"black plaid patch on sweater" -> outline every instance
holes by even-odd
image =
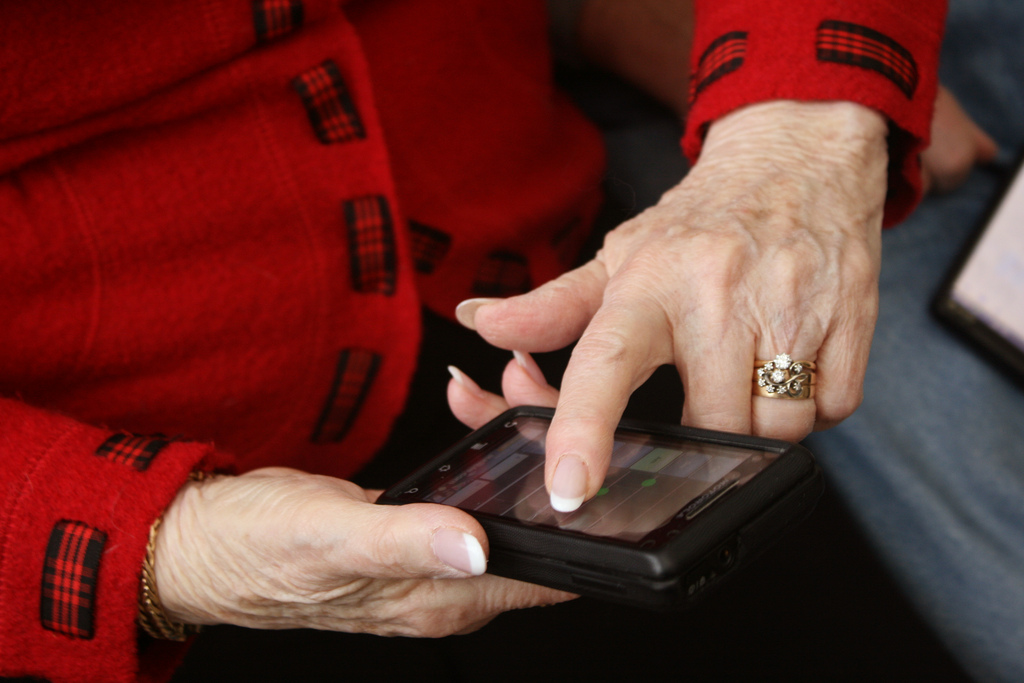
[[[304,20],[304,8],[301,0],[253,0],[252,5],[254,24],[257,42],[264,43],[287,34],[300,27]]]
[[[119,433],[111,436],[102,443],[95,451],[95,455],[105,458],[117,463],[129,465],[140,471],[146,470],[152,461],[171,441],[161,436],[150,437]]]
[[[363,125],[336,63],[330,59],[306,71],[294,79],[292,84],[302,100],[317,138],[324,144],[342,143],[366,138]]]
[[[748,32],[735,31],[724,34],[713,41],[699,58],[696,71],[691,79],[691,87],[690,100],[694,100],[701,91],[722,77],[739,69],[744,62],[747,48]]]
[[[498,250],[489,254],[479,267],[477,275],[473,285],[473,293],[479,296],[490,297],[504,297],[524,293],[530,290],[531,282],[526,258],[520,254],[508,251]]]
[[[392,217],[386,197],[373,195],[348,200],[343,203],[343,211],[348,237],[350,257],[350,267],[354,289],[358,292],[390,295],[394,293],[397,275],[395,238]]]
[[[345,349],[340,354],[331,387],[323,409],[311,436],[311,441],[315,443],[330,443],[342,441],[354,422],[377,373],[381,360],[381,355],[362,349]]]
[[[919,78],[916,63],[911,53],[893,39],[871,28],[847,22],[830,20],[820,23],[817,32],[816,47],[818,60],[857,66],[878,72],[894,83],[908,98],[912,98],[917,86]]]
[[[431,274],[447,254],[451,244],[451,236],[435,228],[410,220],[409,224],[411,237],[411,249],[415,268],[419,273]]]
[[[42,591],[40,607],[41,623],[44,628],[78,638],[91,639],[94,632],[94,613],[98,571],[106,538],[106,534],[81,522],[73,521],[60,521],[53,527],[46,550],[42,581]]]

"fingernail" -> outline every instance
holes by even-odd
[[[571,512],[577,510],[584,501],[587,484],[587,468],[581,459],[573,455],[566,455],[559,460],[553,477],[550,498],[551,507],[560,512]]]
[[[527,373],[534,382],[543,387],[548,385],[542,371],[530,354],[520,351],[514,350],[513,354],[520,367]]]
[[[432,548],[437,558],[446,565],[464,573],[476,576],[483,574],[486,570],[486,557],[480,544],[474,536],[456,529],[443,528],[435,531],[432,540]]]
[[[466,300],[458,304],[455,310],[455,314],[458,321],[465,327],[472,330],[476,330],[475,321],[475,315],[477,310],[482,306],[500,300],[495,298],[475,298]]]
[[[447,368],[451,376],[457,383],[468,391],[477,394],[482,393],[482,389],[467,375],[454,365],[449,365]]]

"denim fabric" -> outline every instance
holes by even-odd
[[[929,197],[907,221],[884,235],[880,312],[865,385],[865,401],[853,417],[828,432],[813,435],[807,441],[911,599],[969,673],[980,681],[1024,682],[1024,392],[930,315],[927,306],[1009,169],[1024,140],[1024,5],[1008,0],[962,0],[951,4],[941,76],[969,113],[996,139],[1002,150],[994,167],[974,172],[965,186],[944,197]]]

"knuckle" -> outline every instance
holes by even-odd
[[[772,272],[770,282],[774,293],[783,301],[795,301],[806,287],[807,283],[812,280],[815,274],[821,271],[824,260],[820,251],[806,244],[782,250],[772,256],[771,261]]]
[[[670,357],[669,343],[671,332],[652,334],[654,328],[668,329],[665,313],[661,312],[633,320],[633,324],[628,326],[620,321],[612,322],[605,320],[591,326],[579,341],[572,354],[571,362],[571,375],[576,378],[590,378],[582,384],[589,387],[594,385],[594,378],[605,377],[616,383],[616,378],[646,376]],[[563,397],[567,391],[574,397],[581,397],[580,392],[573,391],[563,382]],[[661,322],[648,323],[652,318]],[[634,309],[645,304],[638,302]]]
[[[727,285],[734,281],[737,273],[741,271],[754,253],[754,245],[742,230],[721,226],[720,229],[699,231],[692,236],[687,245],[688,259],[688,267],[693,270],[694,274],[713,287]]]
[[[615,272],[642,244],[648,240],[661,222],[657,217],[657,212],[653,209],[648,209],[636,217],[623,223],[606,234],[598,257],[611,272]]]
[[[580,362],[600,366],[620,363],[629,359],[631,352],[630,338],[624,330],[612,327],[602,327],[588,332],[578,343],[574,356],[578,356]]]

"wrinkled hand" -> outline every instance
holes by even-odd
[[[949,90],[940,85],[937,95],[931,130],[931,144],[922,155],[922,177],[925,190],[942,193],[951,191],[963,183],[975,165],[992,161],[998,152],[997,144],[969,117]]]
[[[881,222],[886,189],[886,121],[876,112],[851,103],[772,102],[743,108],[717,121],[708,132],[701,159],[680,185],[665,194],[659,204],[611,232],[595,260],[525,295],[505,300],[472,300],[459,306],[458,317],[496,347],[547,352],[579,339],[563,379],[555,417],[547,438],[546,482],[556,508],[572,510],[598,491],[608,466],[615,427],[630,395],[661,364],[677,366],[685,388],[684,424],[798,440],[816,427],[823,428],[843,420],[858,407],[876,314]],[[815,399],[781,400],[751,396],[754,359],[770,359],[781,352],[819,364]]]
[[[474,630],[505,610],[565,601],[571,594],[484,574],[487,539],[474,518],[455,508],[437,505],[374,506],[374,494],[346,481],[273,467],[235,477],[222,477],[186,484],[165,514],[156,549],[156,581],[162,601],[171,618],[184,623],[227,623],[256,628],[310,628],[389,635],[438,636]]]

